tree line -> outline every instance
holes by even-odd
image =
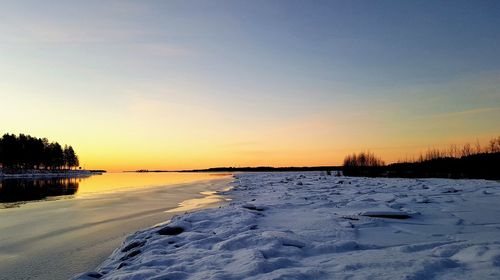
[[[342,168],[345,175],[352,176],[370,176],[405,177],[430,177],[463,178],[500,179],[500,171],[498,167],[500,166],[500,137],[492,138],[486,146],[481,146],[478,141],[473,145],[467,143],[461,146],[452,145],[445,149],[429,149],[426,153],[420,154],[417,159],[411,159],[401,160],[396,163],[385,165],[383,161],[372,153],[366,152],[346,156],[344,160],[344,164]]]
[[[343,166],[346,167],[373,167],[384,166],[385,162],[376,156],[372,153],[368,152],[360,152],[362,153],[349,155],[344,158],[344,161]]]
[[[62,147],[58,142],[51,142],[46,138],[38,138],[23,134],[16,135],[6,133],[0,139],[0,164],[4,170],[19,170],[42,169],[58,170],[59,169],[71,169],[79,166],[79,159],[71,145]]]
[[[493,138],[486,144],[488,145],[483,146],[477,141],[473,144],[469,143],[465,143],[463,146],[451,145],[447,148],[441,149],[434,149],[436,148],[429,149],[424,153],[420,153],[417,159],[411,159],[399,160],[398,163],[410,163],[431,161],[431,160],[447,158],[460,158],[484,154],[494,154],[500,152],[500,135],[499,137]]]

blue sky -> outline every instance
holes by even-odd
[[[346,153],[370,148],[390,161],[402,155],[414,154],[429,147],[486,139],[500,133],[500,4],[496,1],[58,1],[4,1],[0,16],[0,96],[9,107],[0,114],[3,132],[22,132],[45,136],[74,144],[90,165],[112,167],[124,150],[134,151],[139,166],[150,162],[155,167],[203,167],[207,165],[306,164],[338,164]],[[121,145],[115,145],[122,134],[127,136]],[[153,143],[144,149],[144,141]]]

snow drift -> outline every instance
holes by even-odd
[[[78,275],[75,279],[365,279],[500,279],[500,186],[499,182],[480,180],[357,178],[325,176],[318,172],[300,173],[265,173],[239,174],[235,176],[234,188],[225,193],[233,198],[232,202],[219,208],[204,210],[175,217],[170,223],[138,232],[127,238],[122,247],[115,250],[111,256],[94,271]]]

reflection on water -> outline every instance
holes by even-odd
[[[109,192],[113,192],[157,186],[171,186],[176,184],[187,183],[201,180],[214,179],[214,176],[229,176],[232,174],[210,173],[173,173],[108,173],[82,178],[61,178],[39,179],[8,179],[0,180],[0,208],[18,206],[20,202],[43,200],[49,198],[59,199],[62,198],[78,197],[91,194]]]
[[[102,175],[89,177],[82,180],[77,196],[95,193],[112,192],[149,187],[173,185],[175,184],[186,183],[202,180],[214,179],[214,176],[229,176],[232,174],[210,173],[164,172],[158,173],[148,173],[126,172],[124,173],[106,173]]]
[[[55,196],[60,196],[73,195],[78,191],[80,178],[52,178],[48,179],[10,179],[0,180],[0,203],[10,203],[22,201],[40,200]],[[8,207],[8,205],[4,205],[4,207]]]

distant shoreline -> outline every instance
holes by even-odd
[[[302,171],[341,171],[343,167],[337,166],[330,166],[292,167],[279,167],[261,166],[259,167],[219,167],[203,169],[181,170],[150,170],[144,169],[132,171],[122,171],[125,172],[148,173],[176,172],[279,172]]]
[[[107,171],[103,170],[53,170],[47,171],[43,170],[29,170],[31,171],[26,171],[22,173],[9,173],[7,174],[0,172],[0,179],[21,179],[42,178],[71,178],[88,177],[94,175],[100,175]]]

